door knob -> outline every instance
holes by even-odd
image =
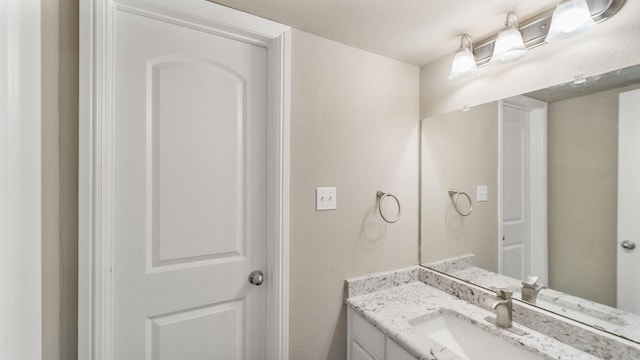
[[[621,247],[628,250],[633,250],[636,246],[637,245],[633,242],[634,241],[626,240],[621,243]]]
[[[262,284],[264,280],[264,276],[262,272],[258,270],[255,270],[251,272],[249,276],[249,282],[254,285],[258,286]]]

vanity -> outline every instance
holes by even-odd
[[[414,359],[582,359],[640,360],[640,259],[637,248],[640,189],[640,163],[638,159],[640,131],[640,64],[593,76],[574,74],[574,81],[488,103],[465,106],[460,110],[421,120],[420,247],[419,266],[347,280],[348,336],[348,358],[353,360]]]
[[[640,358],[640,346],[631,342],[621,342],[608,334],[597,334],[584,325],[547,314],[543,314],[525,304],[514,305],[514,326],[519,334],[497,326],[486,319],[496,318],[496,314],[486,307],[494,296],[482,289],[449,276],[420,266],[404,269],[360,277],[347,280],[348,336],[348,359],[353,360],[393,360],[504,359],[532,360],[539,359],[589,360],[596,359],[613,359],[630,360]]]

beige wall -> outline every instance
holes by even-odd
[[[573,39],[544,45],[531,50],[524,59],[512,63],[491,65],[481,68],[473,78],[453,81],[447,79],[455,49],[451,49],[451,54],[426,65],[421,68],[420,115],[424,118],[460,109],[465,105],[471,106],[509,97],[573,80],[575,75],[582,74],[589,76],[603,73],[640,63],[640,1],[626,1],[620,12],[610,19],[600,24],[592,30]],[[469,34],[483,38],[488,34]],[[466,29],[460,29],[463,34]]]
[[[434,118],[426,118],[422,122],[421,231],[421,263],[427,263],[469,253],[475,254],[477,265],[488,270],[497,271],[499,226],[497,204],[498,196],[498,134],[499,114],[498,101],[475,107],[466,112],[458,111],[441,115]],[[471,215],[462,218],[454,209],[448,193],[449,188],[467,192],[472,199],[474,208]],[[476,202],[476,185],[488,185],[488,202]],[[467,204],[465,199],[458,201],[465,210]]]
[[[418,258],[418,174],[419,170],[418,67],[409,65],[299,31],[293,31],[292,47],[291,169],[290,288],[290,359],[346,359],[346,308],[344,304],[343,280],[349,277],[417,264]],[[397,223],[386,225],[375,212],[377,190],[391,192],[401,200],[403,215]],[[337,186],[337,211],[315,211],[315,188],[321,186]]]
[[[625,90],[617,89],[549,104],[548,123],[548,161],[549,254],[550,286],[555,289],[612,306],[616,305],[616,271],[617,197],[618,105],[618,94]]]
[[[42,1],[42,140],[42,221],[42,276],[43,360],[71,360],[77,358],[77,226],[78,124],[78,0],[58,0],[54,1]]]

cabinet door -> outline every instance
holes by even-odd
[[[384,360],[385,335],[379,330],[352,310],[350,309],[348,313],[349,331],[351,345],[353,348],[357,344],[369,354],[371,359],[378,360]],[[355,354],[356,351],[352,349],[350,353]],[[358,359],[354,357],[353,359]]]
[[[416,360],[418,359],[405,350],[399,345],[390,339],[388,337],[386,340],[386,353],[385,360]]]
[[[376,360],[376,359],[372,357],[369,353],[356,342],[354,341],[351,345],[351,354],[350,359],[353,360]]]

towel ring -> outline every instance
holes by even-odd
[[[457,213],[461,215],[462,216],[467,216],[471,214],[473,209],[473,206],[472,201],[470,197],[466,192],[450,189],[448,192],[451,198],[453,206]],[[469,207],[467,211],[461,211],[459,207],[458,200],[460,195],[464,195],[467,199],[469,203]]]
[[[400,203],[396,196],[392,195],[393,194],[383,192],[381,191],[377,191],[378,205],[378,210],[381,216],[385,222],[390,223],[394,223],[398,221],[401,215],[401,208]],[[390,220],[386,218],[381,208],[383,201],[388,197],[390,197],[394,199],[397,204],[398,209],[398,213],[396,217],[394,219]]]

